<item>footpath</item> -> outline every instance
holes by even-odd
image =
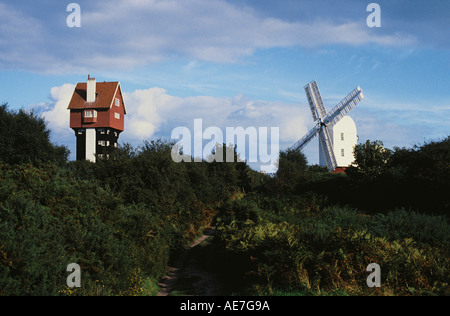
[[[214,227],[210,227],[205,230],[203,235],[194,242],[185,248],[174,263],[168,268],[168,274],[161,279],[159,283],[160,290],[157,296],[215,296],[224,294],[220,281],[214,273],[208,269],[209,256],[210,252],[210,241],[213,237],[215,231]]]

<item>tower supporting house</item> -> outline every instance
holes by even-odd
[[[95,78],[88,77],[87,82],[77,84],[68,107],[70,111],[70,127],[74,130],[76,138],[76,160],[87,160],[95,162],[97,157],[107,157],[113,148],[117,146],[120,133],[124,131],[124,118],[126,111],[120,84],[119,82],[96,82]]]

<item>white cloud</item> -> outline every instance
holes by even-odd
[[[335,22],[328,20],[318,20],[310,25],[301,21],[289,22],[276,18],[259,16],[253,9],[239,7],[236,3],[217,0],[136,0],[132,1],[113,0],[106,2],[94,2],[87,6],[82,7],[82,26],[78,29],[71,29],[65,26],[55,28],[53,23],[29,17],[5,4],[0,5],[0,18],[1,42],[8,43],[7,49],[0,53],[0,66],[6,67],[7,63],[23,68],[47,72],[81,72],[107,70],[112,68],[130,69],[150,63],[176,58],[223,63],[235,62],[254,53],[256,50],[277,47],[313,47],[334,44],[360,45],[370,43],[393,46],[412,44],[416,41],[414,37],[404,34],[391,34],[383,35],[370,31],[365,24],[350,22]],[[196,65],[191,63],[189,67]]]
[[[312,123],[308,124],[310,117],[308,107],[292,103],[272,102],[249,99],[243,95],[239,95],[232,98],[222,98],[206,96],[179,97],[168,94],[166,90],[156,87],[138,90],[131,92],[124,92],[124,100],[127,107],[127,114],[125,118],[125,130],[120,137],[120,142],[127,142],[134,146],[140,146],[143,140],[149,140],[156,137],[169,139],[174,128],[182,126],[188,127],[193,134],[193,124],[195,119],[203,119],[203,131],[209,127],[218,127],[225,133],[227,127],[256,127],[279,127],[280,133],[280,149],[285,144],[291,144],[303,136]],[[55,143],[68,146],[73,156],[75,152],[75,137],[69,126],[69,112],[67,108],[75,87],[73,84],[65,84],[50,89],[50,102],[29,106],[37,110],[46,121],[51,132],[52,139]]]
[[[70,128],[70,114],[67,108],[75,88],[75,85],[71,84],[63,84],[63,85],[51,88],[48,102],[42,102],[32,105],[30,105],[26,108],[34,110],[34,112],[44,118],[47,124],[47,128],[50,130],[50,138],[53,143],[66,146],[70,150],[71,154],[70,159],[75,159],[75,137],[73,132]]]
[[[158,137],[169,138],[173,129],[179,126],[193,127],[194,119],[203,119],[203,129],[214,126],[225,131],[226,127],[280,127],[280,141],[292,143],[302,137],[313,124],[307,106],[293,103],[273,102],[249,99],[243,95],[239,95],[232,98],[223,98],[208,96],[179,97],[168,94],[166,90],[158,87],[153,87],[148,89],[136,90],[132,92],[124,92],[124,100],[127,107],[127,114],[125,118],[125,132],[121,135],[121,139],[139,145],[143,140]],[[48,103],[31,106],[38,110],[48,123],[54,137],[62,137],[66,142],[68,136],[72,136],[72,132],[69,127],[69,112],[67,108],[75,87],[73,84],[65,84],[61,86],[53,87],[50,91],[50,99]]]
[[[292,103],[272,102],[249,99],[243,95],[238,95],[232,98],[220,98],[208,96],[178,97],[169,95],[163,88],[150,88],[145,90],[138,90],[131,93],[125,93],[128,114],[125,123],[125,131],[121,136],[121,141],[130,143],[135,146],[140,144],[143,139],[150,139],[154,137],[161,137],[169,140],[173,130],[178,127],[187,127],[193,135],[199,131],[194,129],[194,119],[201,119],[203,132],[209,127],[216,127],[220,129],[225,137],[227,127],[241,128],[246,129],[253,126],[258,132],[261,127],[278,127],[280,132],[280,148],[290,145],[302,137],[309,127],[305,124],[305,116],[310,119],[309,107]],[[237,148],[242,157],[248,157],[245,148]],[[276,170],[276,165],[262,166],[268,170]],[[254,163],[252,167],[259,169],[259,163]],[[269,143],[269,147],[273,145]]]
[[[51,88],[50,93],[50,101],[48,110],[44,110],[41,114],[45,119],[48,123],[49,128],[51,129],[53,133],[58,135],[71,133],[71,129],[68,129],[69,125],[70,117],[69,112],[67,109],[75,88],[75,85],[71,84],[65,84],[58,87]]]
[[[144,90],[139,90],[129,93],[124,93],[125,104],[127,105],[126,127],[126,133],[123,134],[126,139],[132,141],[148,139],[156,135],[162,136],[167,138],[170,137],[171,130],[177,126],[188,126],[192,124],[194,119],[201,118],[206,122],[219,122],[230,107],[231,101],[227,99],[217,98],[206,96],[187,97],[183,98],[169,95],[165,89],[154,87]]]
[[[164,89],[156,88],[152,88],[147,90],[137,90],[131,93],[124,93],[124,101],[127,107],[127,111],[126,122],[131,138],[147,139],[151,137],[159,128],[163,121],[161,117],[161,112],[167,109],[163,107],[173,107],[173,101],[170,96],[167,95]]]
[[[255,50],[276,47],[289,47],[293,46],[314,47],[322,45],[337,44],[359,45],[369,43],[384,45],[407,45],[415,42],[415,38],[403,34],[381,35],[369,32],[366,25],[354,23],[335,23],[328,21],[317,21],[312,24],[297,22],[287,22],[280,19],[259,17],[252,9],[238,7],[231,2],[213,0],[153,1],[130,1],[118,0],[99,5],[96,11],[85,15],[86,27],[97,30],[98,34],[97,38],[111,39],[116,38],[121,39],[114,42],[117,47],[113,52],[122,51],[126,57],[139,57],[145,62],[156,60],[163,60],[171,56],[177,56],[215,62],[233,62],[243,57],[253,54]],[[139,21],[138,25],[129,21]]]

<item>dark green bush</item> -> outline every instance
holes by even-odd
[[[19,193],[15,193],[8,200],[0,204],[0,295],[55,295],[64,285],[64,272],[70,258],[65,259],[65,246],[60,239],[61,231],[56,219],[48,214],[48,209],[40,205],[36,205],[31,200]]]
[[[130,271],[130,261],[127,255],[127,244],[115,238],[113,228],[104,223],[102,216],[117,206],[112,195],[99,187],[96,182],[82,181],[75,181],[65,172],[55,167],[35,168],[30,165],[20,165],[13,167],[0,164],[0,194],[3,198],[0,202],[0,219],[1,231],[0,245],[3,257],[1,263],[2,276],[1,280],[4,284],[0,287],[3,295],[56,295],[65,288],[66,278],[68,274],[65,270],[68,264],[77,262],[82,268],[83,293],[91,293],[93,284],[100,279],[113,292],[118,293],[127,287],[127,275]]]
[[[45,163],[51,162],[63,165],[68,160],[69,150],[64,146],[59,146],[55,145],[50,142],[50,130],[47,129],[44,119],[38,116],[32,111],[28,112],[22,109],[16,112],[8,110],[6,103],[0,106],[0,161],[12,164],[31,163],[36,163],[40,162]]]

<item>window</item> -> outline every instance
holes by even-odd
[[[105,141],[103,140],[99,141],[98,140],[98,145],[103,146],[105,146]]]
[[[114,115],[116,119],[120,119],[120,114],[119,113],[115,113]]]
[[[84,113],[84,117],[87,118],[93,118],[95,117],[96,119],[97,115],[97,111],[95,110],[85,110]]]
[[[341,149],[341,156],[344,157],[345,155],[344,149]]]
[[[344,141],[344,133],[341,133],[341,141]]]
[[[110,146],[110,141],[107,141],[106,144],[106,146]]]
[[[105,129],[100,129],[97,131],[101,134],[105,134]]]
[[[120,106],[120,100],[117,98],[115,98],[115,106]]]

